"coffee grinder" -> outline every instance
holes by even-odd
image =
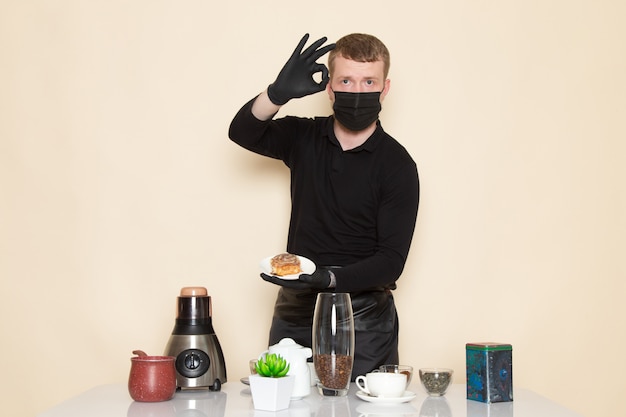
[[[205,287],[185,287],[180,290],[180,295],[177,299],[177,313],[175,325],[165,350],[165,355],[176,357],[175,364],[178,388],[185,389],[207,388],[212,391],[221,391],[221,385],[227,381],[225,362],[222,350],[212,325],[211,300]]]

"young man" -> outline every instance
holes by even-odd
[[[280,286],[275,306],[269,343],[274,344],[284,337],[291,337],[303,346],[311,346],[311,328],[316,297],[319,292],[350,292],[352,300],[355,324],[355,357],[352,379],[385,364],[398,364],[398,320],[392,293],[404,267],[414,231],[419,201],[419,183],[416,164],[403,146],[384,131],[378,119],[382,103],[390,88],[388,74],[390,63],[387,47],[374,36],[363,34],[346,35],[334,44],[323,46],[327,38],[321,38],[305,49],[308,33],[302,39],[274,82],[263,92],[243,106],[231,123],[229,135],[232,140],[247,149],[262,155],[281,160],[290,168],[292,209],[286,251],[311,259],[318,267],[312,275],[304,274],[292,281],[261,274],[264,280]],[[274,120],[279,108],[290,100],[325,90],[328,94],[335,114],[327,117],[304,118],[289,116]],[[330,51],[328,68],[315,61]],[[313,76],[321,72],[321,81],[317,82]]]

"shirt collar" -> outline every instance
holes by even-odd
[[[363,150],[373,152],[381,141],[383,140],[384,134],[380,120],[376,120],[376,129],[368,139],[361,145],[355,148],[346,152],[357,152]],[[333,129],[334,119],[333,117],[329,117],[326,131],[326,135],[328,138],[328,140],[336,146],[341,147]]]

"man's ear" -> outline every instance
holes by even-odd
[[[334,102],[334,92],[332,91],[331,84],[330,79],[326,86],[326,88],[325,88],[328,94],[329,98],[331,102]]]
[[[382,92],[381,93],[380,101],[382,102],[388,93],[390,89],[391,84],[391,80],[390,79],[386,79],[384,83],[384,87]]]

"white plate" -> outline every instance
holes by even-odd
[[[416,393],[409,391],[405,391],[402,396],[389,398],[387,397],[375,397],[368,394],[362,391],[357,391],[356,396],[362,400],[374,403],[382,403],[393,404],[402,403],[410,401],[416,397]]]
[[[307,258],[297,255],[298,259],[300,260],[300,264],[303,274],[312,274],[315,272],[316,268],[315,264]],[[271,259],[273,258],[273,255],[262,260],[260,264],[261,271],[266,274],[272,275]],[[297,280],[300,274],[291,274],[293,275],[278,276],[276,277],[285,280]]]

